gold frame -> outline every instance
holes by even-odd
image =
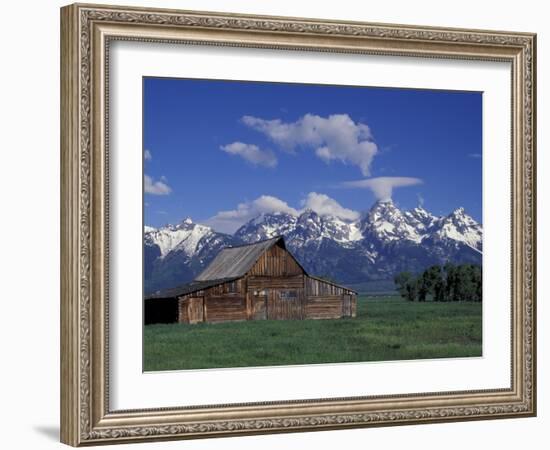
[[[535,134],[536,34],[525,33],[409,26],[218,13],[75,4],[61,8],[61,441],[74,446],[154,440],[320,430],[344,428],[528,416],[536,415],[536,340],[535,291],[536,285]],[[108,394],[108,303],[107,298],[108,262],[108,154],[107,67],[109,42],[116,39],[265,48],[412,56],[416,57],[508,61],[512,68],[512,270],[512,382],[509,389],[279,402],[148,410],[110,411]]]

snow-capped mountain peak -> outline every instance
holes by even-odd
[[[156,289],[173,286],[192,280],[215,256],[224,246],[255,242],[283,235],[288,248],[310,274],[328,275],[342,282],[360,283],[374,279],[392,279],[395,274],[405,270],[415,272],[435,264],[468,262],[477,264],[481,262],[483,229],[481,225],[465,212],[464,208],[457,208],[447,216],[437,217],[421,206],[403,212],[393,201],[378,201],[356,221],[342,219],[332,215],[320,214],[309,208],[296,215],[285,212],[261,213],[242,225],[232,236],[218,232],[207,226],[198,224],[187,218],[175,225],[167,225],[161,228],[145,227],[145,265],[146,289]]]
[[[434,224],[440,218],[430,213],[426,209],[421,206],[418,206],[410,210],[403,213],[407,220],[409,224],[415,228],[419,234],[423,234],[427,232]]]
[[[482,248],[482,238],[483,234],[481,225],[476,222],[472,217],[466,214],[463,207],[455,209],[452,213],[445,217],[440,219],[434,226],[433,235],[436,240],[450,240],[463,243],[476,250],[481,252]]]
[[[193,254],[196,250],[199,242],[203,237],[214,231],[211,228],[206,226],[194,223],[191,218],[187,218],[176,225],[170,224],[158,229],[150,227],[146,227],[145,232],[145,242],[151,245],[158,245],[160,252],[160,257],[162,258],[175,249],[182,250],[189,254]]]
[[[290,232],[295,228],[297,219],[295,216],[284,212],[277,212],[273,213],[263,213],[252,219],[243,225],[235,232],[234,237],[246,243],[250,243],[272,238],[281,235],[285,235]]]
[[[264,213],[252,219],[237,230],[234,236],[245,242],[255,242],[281,235],[285,236],[287,243],[292,247],[308,245],[319,245],[325,239],[331,240],[343,245],[363,239],[359,227],[359,222],[351,222],[329,215],[321,215],[311,209],[305,209],[298,217],[285,213]]]
[[[407,214],[415,218],[421,222],[424,223],[428,222],[432,222],[434,220],[438,218],[426,210],[423,206],[418,206],[407,212],[404,214]]]
[[[369,235],[376,239],[383,241],[392,241],[402,239],[409,240],[418,243],[422,240],[422,236],[414,226],[410,224],[408,219],[391,200],[389,201],[379,201],[375,203],[363,221],[362,230],[364,235]]]

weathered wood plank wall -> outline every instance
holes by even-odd
[[[336,295],[332,295],[330,296],[308,296],[305,307],[305,319],[329,319],[342,317],[342,296]]]
[[[263,320],[267,319],[267,295],[258,295],[253,297],[253,305],[252,310],[251,319],[256,320]]]
[[[341,295],[345,294],[350,295],[356,295],[353,291],[335,285],[328,281],[318,279],[306,276],[306,289],[307,295],[311,296],[328,295]]]
[[[246,299],[246,279],[239,279],[234,281],[224,283],[180,297],[179,302],[179,316],[178,321],[182,323],[194,323],[202,321],[209,322],[216,322],[246,320],[248,317]],[[196,298],[200,298],[202,302],[202,316],[199,311],[199,307]]]
[[[193,297],[188,299],[187,304],[187,314],[189,323],[196,323],[204,321],[204,297]]]
[[[275,245],[263,253],[259,259],[249,271],[248,276],[262,276],[283,277],[302,274],[303,270],[289,252],[285,250],[277,245]]]
[[[240,295],[238,296],[234,296],[206,297],[205,299],[206,321],[211,322],[234,321],[247,320],[247,315],[246,300],[245,296]]]
[[[356,293],[325,280],[313,278],[305,274],[292,255],[279,246],[273,246],[259,258],[247,275],[239,279],[221,284],[181,297],[179,301],[179,322],[194,323],[199,321],[214,322],[249,320],[327,319],[356,316]]]
[[[273,289],[293,289],[291,288],[298,289],[303,288],[304,276],[300,274],[301,275],[297,275],[286,277],[278,277],[256,276],[251,276],[247,278],[248,289],[257,290],[261,290],[270,288]]]
[[[268,289],[267,319],[272,320],[299,320],[304,318],[304,301],[303,288],[298,289]]]

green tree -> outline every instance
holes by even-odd
[[[475,297],[475,301],[481,302],[483,294],[482,293],[482,267],[480,266],[476,266],[475,275],[474,273],[475,278],[474,279],[476,296]]]
[[[407,299],[410,301],[414,301],[419,300],[419,284],[418,279],[413,277],[409,282],[407,285]]]
[[[463,301],[471,301],[475,300],[475,294],[476,289],[474,277],[474,266],[470,264],[466,264],[459,266],[459,278],[460,300]]]
[[[464,295],[465,296],[464,300],[469,301],[476,301],[478,302],[482,300],[482,285],[481,266],[470,264],[466,264],[462,266],[463,268],[462,280],[463,285]]]
[[[481,266],[470,264],[455,265],[448,263],[444,266],[445,278],[445,297],[447,301],[482,301],[482,271]]]
[[[445,277],[445,297],[446,301],[455,301],[457,300],[455,292],[456,292],[456,288],[457,280],[456,276],[457,270],[455,265],[451,263],[446,263],[444,267]]]
[[[432,295],[432,299],[435,301],[444,301],[444,293],[445,283],[443,277],[443,271],[440,265],[433,265],[426,270],[423,275],[424,281],[427,287],[428,293]]]
[[[426,271],[422,273],[422,274],[418,279],[418,301],[421,302],[425,302],[428,294],[430,291],[430,281]]]
[[[402,297],[412,301],[415,299],[410,297],[410,284],[415,281],[412,273],[408,272],[401,272],[394,277],[394,281],[398,289],[398,291]]]
[[[398,288],[400,295],[404,298],[410,301],[415,301],[419,300],[420,284],[418,279],[412,273],[408,272],[402,272],[395,276],[394,281]]]
[[[410,301],[426,301],[430,298],[434,301],[439,301],[443,302],[452,301],[482,301],[482,270],[481,266],[470,264],[455,265],[451,263],[447,263],[443,267],[439,265],[435,265],[431,266],[417,276],[409,272],[402,272],[395,276],[394,281],[398,288],[400,295]]]
[[[442,271],[440,265],[433,265],[427,269],[422,273],[418,279],[418,295],[419,301],[426,301],[429,295],[433,300],[438,301],[439,299],[436,295],[436,285],[438,290],[441,289],[442,281]]]

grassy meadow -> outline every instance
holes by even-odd
[[[279,321],[275,320],[217,323],[150,325],[144,327],[144,371],[264,366],[304,364],[422,359],[482,356],[482,304],[473,302],[410,302],[394,296],[376,297],[359,296],[356,318],[325,320],[313,320]]]

